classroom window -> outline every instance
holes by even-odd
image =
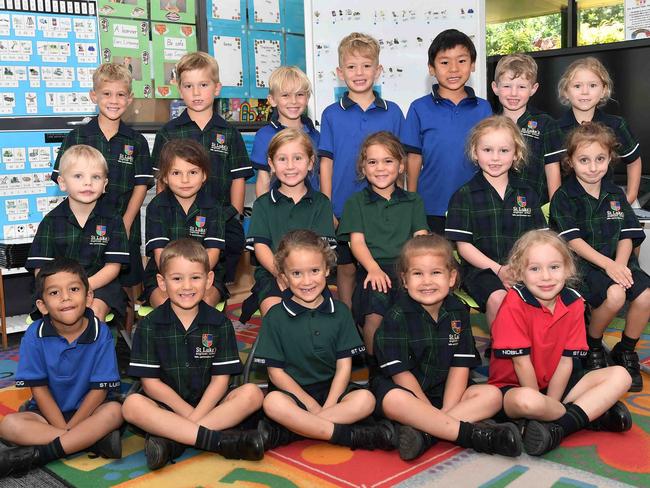
[[[578,8],[578,45],[582,46],[622,41],[625,40],[624,21],[624,0],[578,0],[577,4]]]

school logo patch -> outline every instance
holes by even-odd
[[[125,145],[124,148],[124,153],[128,156],[132,156],[134,151],[134,146],[132,145]]]
[[[462,324],[460,320],[452,320],[451,323],[451,328],[455,335],[456,334],[460,334],[462,328],[461,325]]]
[[[107,228],[103,225],[97,225],[96,228],[96,235],[100,237],[102,237],[106,235]]]
[[[621,206],[619,201],[610,201],[610,207],[612,211],[618,212],[621,210]]]
[[[537,129],[538,124],[537,121],[532,120],[527,122],[527,127],[530,129]]]
[[[225,136],[222,134],[217,133],[215,138],[217,142],[217,143],[221,144],[225,144]]]
[[[107,235],[107,226],[103,225],[97,225],[95,230],[95,234],[90,236],[89,245],[97,245],[104,246],[108,244],[109,238]]]
[[[621,209],[621,205],[620,201],[613,200],[609,202],[610,208],[607,212],[607,219],[610,220],[614,219],[615,220],[624,220],[624,213]]]
[[[213,343],[213,335],[211,334],[202,334],[202,345],[207,348],[208,348],[212,347]]]
[[[226,136],[220,133],[216,133],[214,141],[211,142],[210,151],[213,152],[217,152],[226,155],[229,153],[229,147],[226,143]]]
[[[522,208],[525,208],[527,204],[526,197],[524,196],[518,195],[517,198],[517,205]]]
[[[539,139],[541,134],[539,127],[538,129],[539,123],[535,120],[529,120],[525,126],[520,129],[522,136],[535,139]]]
[[[202,216],[197,216],[195,220],[195,223],[196,227],[201,228],[205,226],[206,222],[206,217]]]
[[[118,163],[129,164],[129,165],[133,164],[134,152],[134,146],[132,145],[124,145],[123,149],[123,153],[119,154],[118,159]]]

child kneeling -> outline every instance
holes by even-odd
[[[631,383],[631,376],[621,365],[590,371],[576,382],[572,381],[573,358],[585,355],[588,350],[584,319],[584,300],[576,291],[565,286],[567,282],[575,279],[576,269],[571,253],[564,241],[551,231],[537,230],[524,234],[513,248],[508,262],[517,284],[509,291],[496,317],[492,330],[492,345],[494,353],[491,359],[489,383],[498,386],[504,394],[503,414],[512,419],[525,419],[523,441],[525,451],[530,455],[539,456],[557,447],[563,438],[583,428],[616,432],[622,432],[631,429],[631,416],[624,404],[618,401],[627,391]]]
[[[16,378],[16,387],[31,387],[32,399],[27,403],[25,411],[7,415],[0,424],[0,438],[20,446],[0,451],[0,478],[21,473],[85,449],[105,458],[121,458],[120,426],[123,422],[119,402],[107,400],[108,389],[119,388],[120,380],[112,335],[108,327],[96,318],[90,306],[93,300],[86,273],[80,264],[68,258],[59,258],[43,265],[36,278],[36,304],[43,317],[30,325],[21,341]]]
[[[126,420],[147,432],[144,451],[149,469],[156,470],[182,454],[185,445],[218,453],[229,459],[260,460],[263,456],[263,442],[256,430],[224,430],[239,426],[249,416],[260,409],[263,397],[261,390],[253,384],[246,384],[234,389],[229,388],[230,375],[240,373],[242,369],[232,324],[223,314],[203,301],[205,293],[212,286],[213,274],[207,252],[199,242],[185,238],[169,243],[162,252],[159,262],[158,286],[169,297],[164,303],[148,315],[138,326],[134,335],[129,374],[142,378],[143,394],[130,394],[123,404],[123,413]]]

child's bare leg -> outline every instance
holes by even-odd
[[[292,431],[305,437],[322,440],[331,440],[334,430],[334,423],[311,413],[299,407],[292,398],[279,391],[274,391],[267,394],[263,403],[264,412],[268,417]]]
[[[136,286],[127,286],[123,287],[123,291],[127,294],[128,300],[126,309],[125,322],[124,326],[126,331],[130,333],[132,329],[134,322],[134,316],[135,314],[134,307],[136,295]]]
[[[18,412],[6,416],[0,424],[0,438],[19,445],[39,445],[46,444],[63,434],[65,430],[50,425],[45,418],[40,415],[33,412]]]
[[[90,307],[93,311],[94,315],[101,321],[105,321],[106,317],[110,311],[110,308],[104,301],[97,298],[94,298]]]
[[[532,388],[524,387],[510,389],[504,396],[504,409],[508,417],[513,418],[521,418],[548,421],[556,420],[566,413],[566,409],[562,403]]]
[[[337,265],[337,288],[338,298],[351,309],[352,307],[352,297],[355,285],[356,271],[356,265],[352,263],[348,264],[341,264]]]
[[[355,390],[345,395],[337,404],[322,410],[318,413],[318,417],[322,418],[334,423],[345,424],[352,424],[367,417],[373,412],[375,404],[375,397],[367,390]]]
[[[486,310],[485,315],[486,319],[489,329],[491,329],[492,324],[501,305],[507,294],[506,290],[497,290],[489,295],[486,305]]]
[[[592,371],[586,374],[571,390],[566,396],[565,401],[567,403],[571,402],[579,406],[587,415],[590,421],[595,420],[616,403],[628,390],[631,383],[631,379],[629,374],[622,366],[613,366],[606,368]]]
[[[362,332],[364,343],[366,347],[366,350],[369,355],[373,355],[373,341],[375,333],[381,324],[383,317],[380,315],[375,313],[366,315]]]
[[[163,304],[168,298],[167,293],[157,287],[153,291],[150,296],[149,302],[152,307],[156,308]]]
[[[247,417],[261,408],[264,397],[262,392],[259,387],[251,383],[248,383],[233,390],[226,396],[222,402],[213,409],[197,423],[212,430],[224,430],[235,426],[239,424]]]
[[[272,307],[281,302],[281,297],[271,296],[266,298],[261,302],[259,307],[261,315],[265,316]]]
[[[214,307],[221,301],[221,296],[219,292],[216,288],[212,286],[206,292],[204,296],[203,301],[209,305],[209,306]]]
[[[467,422],[474,422],[483,420],[491,417],[497,413],[500,409],[502,404],[502,395],[500,390],[496,387],[492,385],[472,385],[464,392],[459,403],[445,413],[455,419]]]
[[[588,330],[589,336],[596,339],[602,337],[605,329],[608,327],[615,316],[625,303],[626,298],[625,291],[620,285],[614,284],[609,287],[607,291],[607,298],[601,305],[592,310]]]
[[[631,302],[626,317],[626,323],[624,331],[625,335],[633,339],[638,339],[643,331],[650,318],[650,289],[647,289]]]

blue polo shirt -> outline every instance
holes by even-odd
[[[272,113],[270,123],[263,127],[256,132],[250,159],[255,170],[269,171],[267,151],[270,141],[275,135],[286,127],[279,122],[279,115],[276,108]],[[315,152],[319,146],[320,134],[309,117],[303,115],[301,119],[303,131],[308,134],[313,144]],[[318,166],[318,160],[316,160],[310,177],[309,178],[312,188],[318,190],[320,186]]]
[[[88,320],[88,326],[77,339],[71,343],[61,336],[51,322],[48,315],[30,325],[22,338],[19,353],[19,360],[16,373],[16,387],[26,387],[47,386],[61,412],[70,412],[78,409],[89,391],[95,389],[111,389],[120,387],[120,380],[113,338],[108,326],[97,319],[90,308],[86,308],[85,315]]]
[[[346,200],[353,194],[363,189],[366,185],[365,179],[359,179],[356,170],[356,164],[361,145],[367,136],[379,131],[388,131],[393,133],[396,137],[401,138],[404,122],[403,113],[397,104],[384,100],[375,92],[375,99],[365,112],[356,102],[351,100],[346,92],[340,100],[327,107],[323,112],[321,123],[321,132],[318,153],[319,157],[326,157],[333,160],[332,192],[332,203],[335,216],[340,217]]]
[[[417,193],[424,199],[426,215],[445,216],[450,198],[462,185],[469,181],[477,170],[477,166],[472,163],[466,153],[466,140],[472,128],[481,120],[492,115],[492,109],[487,101],[476,96],[472,88],[465,86],[467,97],[460,101],[458,105],[438,95],[438,85],[434,84],[431,93],[412,102],[407,114],[405,126],[402,136],[402,141],[408,153],[422,154],[422,167],[418,181]]]

